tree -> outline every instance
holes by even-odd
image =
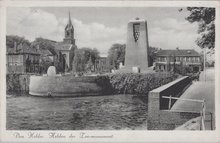
[[[149,52],[148,50],[149,54],[148,53],[149,59],[148,57],[149,61],[149,66],[152,66],[154,61],[155,61],[156,57],[156,54],[159,49],[160,48],[149,46]]]
[[[26,39],[23,37],[12,35],[7,35],[6,38],[6,45],[11,48],[12,48],[14,47],[14,43],[15,41],[17,45],[26,43],[26,44],[30,46],[31,43]]]
[[[76,73],[80,72],[84,72],[85,70],[85,63],[84,56],[82,50],[78,49],[77,49],[75,53],[74,59],[73,62],[73,67],[72,65],[73,69],[72,68],[73,72],[77,72]]]
[[[110,68],[117,69],[119,68],[119,64],[122,62],[123,64],[125,61],[125,50],[126,46],[125,44],[121,44],[115,43],[117,44],[113,44],[109,50],[108,53],[108,57],[107,57],[109,62]]]
[[[39,37],[35,39],[31,44],[34,46],[39,46],[40,49],[46,49],[50,51],[51,53],[56,54],[55,50],[54,45],[56,42],[51,40],[46,39]]]
[[[86,72],[91,70],[94,65],[97,58],[99,58],[99,54],[98,50],[94,48],[95,49],[87,48],[79,48],[81,49],[78,49],[77,48],[76,53],[74,57],[73,64],[72,68],[73,66],[73,72]],[[89,69],[88,67],[89,65]]]
[[[92,72],[94,68],[94,63],[92,61],[92,57],[90,56],[89,60],[86,65],[86,71],[88,72]]]
[[[190,13],[189,16],[185,17],[187,18],[185,19],[191,23],[197,22],[198,24],[198,32],[200,35],[196,41],[197,45],[202,48],[214,49],[215,45],[215,8],[199,7],[187,7],[187,9]]]
[[[108,59],[110,67],[113,68],[118,69],[119,67],[119,65],[122,61],[123,65],[125,61],[125,57],[126,45],[124,44],[119,44],[115,43],[117,44],[113,44],[111,48],[109,49],[108,54]],[[149,66],[152,66],[156,56],[156,52],[158,51],[158,48],[150,46],[149,49],[148,53],[149,57]]]
[[[35,39],[31,44],[33,47],[37,47],[38,46],[40,51],[47,50],[48,50],[53,54],[54,58],[54,60],[53,61],[49,61],[45,60],[42,56],[41,59],[41,64],[40,62],[41,71],[42,73],[46,73],[49,66],[55,66],[58,73],[60,72],[62,73],[64,72],[63,63],[62,64],[63,58],[61,61],[57,58],[54,57],[57,57],[64,58],[60,56],[62,55],[58,55],[58,54],[55,50],[55,43],[57,42],[50,40],[39,37]],[[60,52],[59,54],[61,54]]]

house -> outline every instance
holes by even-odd
[[[105,73],[110,72],[109,65],[107,57],[98,57],[100,58],[96,59],[95,64],[95,72],[100,73]]]
[[[7,65],[6,63],[7,69],[7,73],[39,73],[40,69],[39,67],[40,59],[40,54],[37,48],[32,47],[29,45],[25,43],[17,45],[16,41],[15,43],[14,41],[14,47],[8,47],[7,45],[7,54],[6,52],[7,58]]]
[[[47,49],[39,49],[40,57],[40,61],[42,61],[42,60],[46,62],[52,62],[53,63],[55,59],[55,55],[51,53],[51,51]]]
[[[74,28],[72,24],[71,18],[69,12],[69,19],[67,24],[64,30],[65,36],[62,42],[58,42],[50,40],[44,39],[43,40],[50,45],[49,49],[46,45],[45,48],[42,44],[40,48],[39,43],[34,43],[34,41],[31,45],[25,44],[27,43],[17,45],[15,42],[14,47],[8,47],[7,45],[7,72],[20,73],[44,73],[46,72],[48,67],[52,65],[56,66],[58,70],[58,72],[69,72],[72,68],[72,64],[77,47],[75,43],[74,32]]]
[[[174,71],[181,68],[182,67],[186,67],[188,68],[190,72],[197,72],[201,70],[202,70],[202,64],[201,57],[199,53],[192,49],[181,49],[177,48],[176,50],[158,50],[158,52],[156,53],[155,68],[156,71]]]

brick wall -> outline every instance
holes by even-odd
[[[151,91],[150,92],[148,96],[148,129],[151,130],[171,130],[180,125],[191,119],[199,116],[201,114],[192,112],[177,111],[167,110],[168,108],[168,101],[167,99],[163,99],[162,96],[169,96],[178,97],[188,88],[192,81],[188,78],[190,77],[185,76],[167,84],[160,87]]]

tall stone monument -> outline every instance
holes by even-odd
[[[125,55],[125,65],[123,69],[120,71],[127,72],[144,72],[148,71],[148,65],[149,67],[148,58],[149,45],[148,42],[148,35],[147,24],[146,20],[137,18],[135,20],[131,20],[128,24],[127,31],[127,39]]]

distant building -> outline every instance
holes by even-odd
[[[63,64],[63,67],[64,71],[70,71],[72,68],[72,64],[75,53],[75,51],[77,48],[76,43],[75,45],[74,31],[74,27],[73,27],[70,15],[70,12],[69,14],[69,18],[68,23],[65,28],[65,39],[64,37],[63,42],[58,42],[54,44],[55,48],[55,50],[57,50],[60,55],[61,52],[62,56],[63,57],[59,56],[60,58],[60,62],[62,57],[64,58]]]
[[[100,58],[96,59],[95,64],[95,72],[100,73],[105,73],[110,72],[109,66],[108,62],[107,57],[98,57]]]
[[[40,54],[36,47],[34,48],[26,44],[27,43],[17,45],[15,41],[14,46],[15,47],[7,47],[7,65],[6,63],[7,68],[7,72],[10,73],[39,73],[40,69],[39,65],[40,61]]]
[[[202,66],[201,57],[199,53],[192,49],[186,49],[188,50],[182,49],[178,49],[178,48],[175,50],[159,50],[156,55],[155,68],[156,71],[173,71],[179,67],[187,67],[189,68],[191,72],[197,72],[201,70],[202,68]]]
[[[44,39],[45,40],[49,43],[50,43],[51,48],[45,47],[39,47],[38,43],[32,43],[30,46],[26,44],[22,44],[18,45],[15,43],[14,47],[7,47],[7,72],[14,73],[44,73],[46,72],[48,67],[52,65],[56,66],[59,72],[69,72],[72,68],[72,64],[77,47],[75,43],[74,33],[74,29],[70,16],[70,12],[69,14],[69,19],[67,24],[64,30],[65,34],[65,36],[62,42],[58,42],[50,40]],[[36,47],[33,46],[35,45]]]
[[[46,49],[39,49],[40,57],[41,62],[43,60],[46,62],[54,62],[55,58],[55,56],[50,50]]]
[[[57,58],[57,55],[53,53],[49,50],[47,49],[39,48],[39,45],[38,48],[40,55],[40,73],[46,73],[48,68],[50,67],[48,66],[52,66],[54,65]]]
[[[64,30],[65,36],[62,42],[59,42],[47,39],[42,39],[45,40],[48,44],[49,42],[50,47],[48,48],[47,46],[43,47],[38,47],[39,50],[41,55],[40,57],[41,61],[41,70],[44,74],[46,72],[48,67],[52,65],[54,65],[56,68],[58,72],[69,72],[72,68],[72,64],[77,46],[75,44],[74,33],[74,29],[69,13],[69,19],[67,24]],[[36,45],[38,44],[36,43],[35,43]]]

